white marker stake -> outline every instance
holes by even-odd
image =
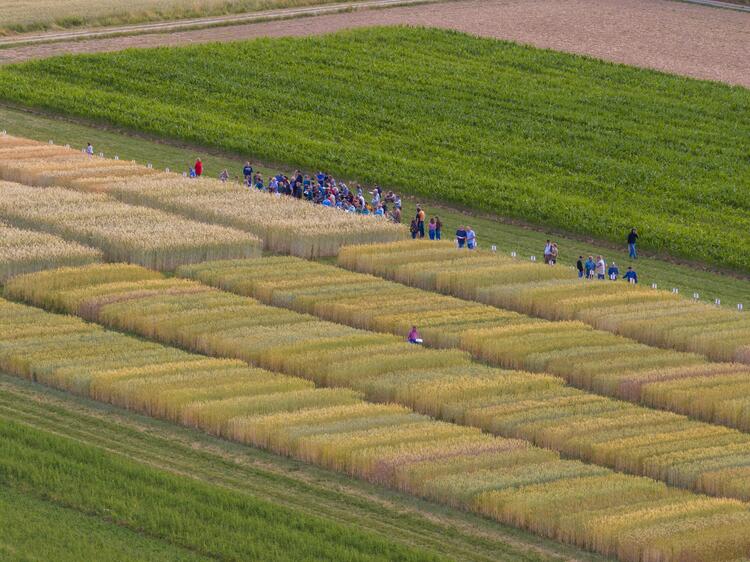
[[[114,160],[119,160],[119,156],[117,155],[115,155],[114,158]]]
[[[148,163],[147,166],[148,169],[152,169],[152,164],[150,163]]]
[[[679,289],[677,288],[672,288],[672,293],[675,294],[679,294]]]
[[[496,252],[497,250],[497,246],[492,244],[491,249],[492,252]]]
[[[652,283],[651,286],[651,288],[656,290],[658,288],[656,283]]]
[[[536,262],[536,256],[532,255],[530,258],[530,261],[535,262]]]
[[[169,173],[170,171],[170,169],[169,168],[165,168],[165,172]]]
[[[512,251],[510,255],[511,255],[511,257],[515,258],[517,257],[517,253],[516,251]]]
[[[695,292],[694,294],[693,292],[693,299],[698,300],[699,300],[700,296],[699,297],[699,293]]]
[[[743,311],[743,304],[741,303],[740,302],[737,306],[738,311]]]
[[[48,143],[50,145],[54,145],[54,144],[53,140],[49,140]]]
[[[720,306],[721,305],[721,301],[718,297],[716,300],[715,298],[715,302],[716,306]]]

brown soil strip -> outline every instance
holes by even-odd
[[[0,50],[0,63],[10,63],[68,53],[85,53],[122,50],[126,48],[194,44],[215,41],[232,41],[264,36],[305,36],[364,26],[405,24],[449,28],[483,36],[511,40],[540,47],[593,56],[601,59],[750,87],[750,14],[666,0],[464,0],[437,4],[391,8],[386,10],[371,10],[217,28],[17,47]]]

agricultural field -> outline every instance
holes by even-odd
[[[66,194],[54,189],[43,191],[5,184],[9,193],[21,190],[33,208],[26,214],[13,195],[8,195],[5,214],[0,208],[0,215],[20,223],[46,227],[56,232],[66,232],[63,208],[84,207],[97,219],[106,214],[126,216],[129,223],[137,213],[145,226],[138,225],[138,234],[123,234],[114,222],[108,231],[95,230],[100,247],[108,237],[123,236],[122,246],[145,245],[148,238],[165,245],[156,252],[169,250],[174,255],[170,261],[158,255],[143,257],[127,250],[109,248],[109,259],[128,261],[162,269],[173,269],[177,263],[197,260],[193,255],[179,256],[178,241],[186,231],[199,230],[196,221],[224,225],[229,228],[206,226],[207,240],[193,242],[199,251],[212,239],[219,243],[224,238],[254,239],[250,235],[238,236],[237,228],[257,235],[254,241],[268,250],[305,257],[335,256],[341,246],[347,244],[404,239],[408,235],[404,227],[373,216],[360,216],[312,205],[289,197],[282,198],[241,187],[238,183],[206,179],[191,179],[126,161],[87,156],[68,148],[30,142],[26,139],[5,135],[0,139],[0,160],[0,178],[36,187],[61,186],[93,195]],[[81,211],[73,210],[71,217],[77,225],[71,236],[91,237],[93,233],[83,229]],[[223,250],[207,248],[202,259],[210,259]],[[157,232],[150,232],[147,224],[165,223]],[[136,206],[110,203],[108,195]],[[164,212],[184,215],[188,220],[181,220]],[[43,204],[56,206],[52,208],[39,208]],[[225,254],[241,250],[225,249]],[[253,248],[244,251],[253,256]],[[52,222],[43,219],[48,216],[53,217]],[[141,205],[157,210],[145,210]]]
[[[0,122],[9,135],[21,135],[47,144],[50,139],[59,145],[67,144],[81,148],[89,141],[108,157],[148,164],[159,170],[185,171],[198,155],[204,155],[204,175],[215,179],[223,169],[238,173],[246,158],[213,152],[207,155],[206,149],[184,148],[178,143],[166,143],[162,138],[158,142],[138,135],[94,127],[86,124],[12,109],[0,106]],[[553,238],[560,243],[560,262],[572,266],[577,256],[602,255],[620,264],[621,268],[626,264],[627,249],[623,244],[616,248],[594,241],[582,241],[544,228],[534,229],[499,221],[497,217],[446,206],[425,198],[416,199],[407,191],[403,195],[404,216],[414,216],[416,204],[422,204],[429,213],[439,215],[444,224],[444,233],[453,233],[459,225],[471,224],[479,235],[481,248],[498,247],[498,253],[509,255],[513,252],[526,259],[532,255],[539,256],[547,238]],[[711,303],[720,298],[722,306],[735,308],[737,303],[750,300],[750,281],[736,276],[718,274],[705,268],[679,264],[658,258],[640,255],[637,264],[638,276],[647,284],[656,283],[659,287],[668,289],[675,287],[688,296],[698,293],[701,301]],[[290,166],[270,166],[253,160],[254,167],[266,177],[291,170]]]
[[[339,263],[345,267],[385,277],[406,284],[553,320],[576,320],[650,345],[702,354],[716,361],[732,361],[750,364],[750,318],[743,311],[720,308],[686,298],[679,294],[641,285],[629,285],[622,282],[593,282],[580,280],[571,268],[550,267],[496,255],[490,252],[460,253],[450,243],[420,247],[395,243],[387,246],[368,246],[339,252]]]
[[[750,546],[750,514],[744,502],[696,495],[649,479],[618,474],[602,467],[562,459],[552,451],[536,448],[523,441],[488,436],[473,428],[440,422],[396,405],[369,403],[350,390],[313,388],[303,379],[248,368],[228,360],[207,358],[110,332],[69,316],[61,316],[0,300],[0,368],[11,374],[169,419],[245,444],[252,444],[311,463],[478,514],[549,537],[629,561],[651,557],[677,560],[687,556],[730,560],[742,555]]]
[[[750,168],[742,148],[749,133],[747,120],[736,118],[750,111],[750,95],[746,89],[699,81],[444,31],[385,27],[313,38],[273,40],[56,58],[7,67],[0,71],[0,96],[6,100],[222,150],[310,169],[323,167],[338,175],[411,191],[448,202],[613,241],[621,241],[632,225],[641,228],[643,248],[750,273],[750,243],[747,239]],[[211,73],[196,73],[194,61],[199,59]],[[249,69],[236,77],[237,66]]]
[[[551,451],[536,448],[523,441],[491,437],[475,429],[439,422],[394,405],[379,405],[363,401],[358,394],[348,390],[303,388],[307,381],[257,370],[247,379],[237,381],[237,370],[248,369],[224,360],[205,358],[107,331],[77,319],[3,301],[0,305],[0,368],[15,375],[141,411],[161,412],[165,417],[241,443],[253,444],[311,463],[478,514],[548,537],[630,561],[650,556],[661,558],[711,555],[725,560],[738,557],[750,547],[750,512],[742,501],[707,498],[648,479],[618,474],[601,467],[562,459]],[[227,398],[228,387],[245,383],[244,395]],[[218,505],[245,505],[233,496]],[[166,490],[179,492],[178,486],[168,486]],[[213,384],[218,376],[225,384]],[[158,490],[158,477],[151,480]],[[190,366],[183,376],[179,370]]]
[[[320,517],[334,525],[354,525],[360,530],[367,529],[376,537],[386,537],[389,543],[458,560],[509,560],[513,562],[547,562],[574,558],[584,561],[599,561],[600,557],[497,524],[488,520],[419,500],[405,494],[393,492],[302,463],[207,435],[202,432],[136,414],[0,373],[0,420],[19,423],[47,434],[54,434],[112,452],[171,474],[183,474],[205,484],[274,503],[296,513]],[[43,529],[50,533],[55,527],[48,524]],[[35,537],[34,549],[40,544],[40,537]]]
[[[82,0],[14,0],[0,5],[0,36],[33,31],[114,25],[230,14],[271,9],[323,4],[334,0],[131,0],[125,5],[119,0],[99,0],[93,3]]]
[[[748,90],[435,29],[394,27],[357,29],[316,37],[273,39],[54,58],[0,68],[0,521],[0,558],[11,560],[445,560],[531,562],[738,562],[750,556],[750,321],[738,303],[750,304],[750,167],[745,148],[750,132]],[[65,0],[44,10],[22,3],[0,9],[0,36],[36,30],[168,19],[316,3],[312,0],[137,0],[121,10],[108,0],[91,7]],[[323,170],[352,186],[378,184],[404,195],[403,225],[242,186],[238,175],[246,159],[264,176]],[[579,280],[572,266],[577,255],[620,253],[632,225],[640,230],[638,261],[617,258],[621,271],[635,263],[642,283]],[[418,203],[443,219],[444,242],[411,241],[406,227]],[[458,250],[450,238],[459,224],[477,226],[481,250]],[[560,265],[535,263],[547,237],[561,242]],[[198,156],[207,162],[202,179],[183,173]],[[421,346],[404,336],[415,325]]]
[[[184,280],[161,278],[142,268],[105,265],[53,271],[20,277],[8,283],[6,295],[61,312],[72,313],[107,326],[213,356],[243,360],[291,376],[307,378],[320,385],[361,391],[368,400],[397,404],[454,423],[475,427],[510,438],[521,438],[569,456],[711,494],[750,500],[750,435],[689,420],[673,414],[651,410],[565,387],[560,378],[494,369],[470,362],[464,353],[418,348],[391,336],[364,332],[271,307]],[[384,299],[427,319],[430,335],[451,330],[462,340],[505,324],[513,314],[503,316],[495,309],[401,287],[364,276],[351,285],[330,275],[332,269],[354,278],[358,275],[296,259],[271,258],[262,260],[209,263],[179,269],[178,275],[188,275],[258,295],[262,299],[295,308],[296,299],[318,314],[341,323],[371,324],[370,320],[379,320],[381,328],[400,319],[389,313],[376,315]],[[346,304],[346,295],[359,294],[368,305]],[[332,290],[338,292],[341,303],[325,306]],[[602,443],[603,435],[619,435],[615,443]],[[681,357],[660,352],[677,365]],[[681,364],[697,363],[696,357],[686,357]],[[676,455],[681,458],[681,466],[671,466]],[[285,284],[281,277],[300,279]],[[310,366],[310,356],[318,358],[315,366]],[[650,351],[642,345],[639,355]],[[472,342],[461,342],[469,350]]]

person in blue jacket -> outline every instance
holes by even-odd
[[[608,269],[607,273],[610,280],[616,280],[619,276],[619,268],[617,267],[615,262],[612,262],[612,263]]]
[[[589,256],[584,265],[585,269],[586,278],[591,278],[596,267],[596,265],[593,259],[593,256]]]
[[[636,272],[629,266],[623,278],[625,281],[634,283],[638,284],[638,278]]]

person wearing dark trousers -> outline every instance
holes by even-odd
[[[638,238],[637,229],[633,227],[628,235],[627,240],[629,252],[629,257],[632,259],[637,259],[636,245]]]

